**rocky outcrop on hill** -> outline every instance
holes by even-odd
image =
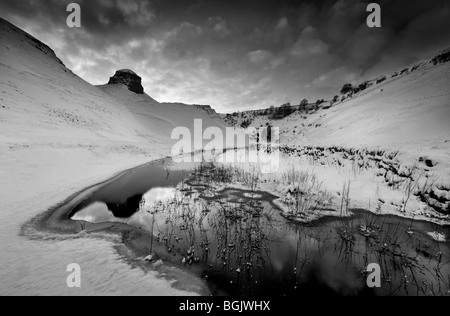
[[[144,89],[142,85],[142,78],[132,71],[127,69],[123,69],[125,70],[121,70],[117,71],[113,77],[111,77],[108,83],[109,85],[114,84],[122,84],[128,87],[129,90],[137,94],[144,94]]]

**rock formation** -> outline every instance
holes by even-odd
[[[118,70],[113,77],[111,77],[108,83],[109,84],[122,84],[127,86],[129,90],[137,94],[144,94],[144,89],[142,85],[142,78],[137,75],[137,74],[130,70],[125,69],[123,70]]]

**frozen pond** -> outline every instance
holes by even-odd
[[[202,278],[208,285],[209,291],[214,294],[253,295],[287,295],[316,294],[343,295],[448,295],[450,276],[450,254],[448,242],[443,237],[449,235],[449,228],[392,216],[378,216],[363,210],[354,210],[351,218],[328,217],[309,224],[292,223],[280,215],[280,211],[273,202],[277,197],[268,193],[227,187],[228,181],[219,167],[212,165],[192,166],[170,168],[160,163],[131,171],[104,186],[83,200],[72,209],[69,216],[75,221],[80,221],[85,229],[108,229],[117,225],[132,227],[136,230],[127,240],[129,245],[144,257],[154,251],[165,263]],[[380,264],[382,272],[382,288],[370,290],[366,285],[366,267],[372,263]],[[224,181],[222,189],[215,189],[209,184],[220,179]],[[153,234],[154,239],[145,238],[145,234]],[[157,267],[148,262],[149,270]]]
[[[231,295],[300,295],[304,294],[345,295],[448,295],[450,268],[450,251],[448,242],[449,228],[424,222],[408,220],[393,216],[378,216],[363,210],[353,210],[354,216],[349,218],[329,217],[307,224],[294,223],[285,218],[274,202],[278,198],[270,193],[233,186],[229,177],[220,167],[213,165],[176,165],[170,162],[156,162],[127,172],[104,184],[88,190],[34,223],[40,230],[58,233],[77,232],[120,236],[125,249],[120,252],[128,263],[147,274],[157,272],[172,283],[176,289],[195,291],[200,294]],[[373,263],[379,264],[382,271],[382,288],[371,289],[366,286],[367,266]],[[146,262],[142,259],[153,253],[153,262]],[[216,187],[222,181],[221,189]],[[103,269],[101,265],[94,269]]]

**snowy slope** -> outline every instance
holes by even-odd
[[[59,251],[45,251],[45,246],[31,247],[18,236],[22,224],[51,207],[59,203],[77,191],[106,179],[118,172],[169,154],[174,141],[170,139],[172,128],[179,126],[192,127],[194,118],[203,119],[205,126],[212,125],[224,128],[226,124],[211,112],[196,106],[176,104],[160,104],[147,95],[136,95],[121,84],[102,87],[95,87],[75,75],[63,65],[50,48],[11,24],[0,18],[0,218],[2,223],[0,227],[0,252],[2,256],[0,263],[0,293],[38,294],[49,293],[48,283],[35,281],[31,291],[21,290],[23,274],[10,272],[18,271],[16,267],[20,262],[20,271],[28,271],[37,268],[34,258],[43,258],[38,275],[53,277],[61,271],[65,271],[65,267],[57,266]],[[169,284],[163,285],[155,278],[153,282],[154,288],[147,283],[138,288],[147,289],[147,293],[178,294]],[[61,281],[61,288],[55,288],[53,293],[67,293],[67,287]],[[86,258],[96,256],[93,250],[85,249]]]
[[[0,184],[13,192],[19,188],[25,187],[27,183],[24,179],[35,178],[43,181],[42,173],[52,173],[59,174],[58,165],[67,173],[72,168],[77,168],[78,155],[86,156],[88,162],[90,157],[104,165],[103,156],[125,155],[132,158],[129,164],[121,160],[121,168],[170,154],[170,150],[175,141],[170,139],[172,130],[179,126],[192,127],[195,119],[202,119],[205,126],[225,127],[225,123],[212,112],[197,106],[178,104],[160,104],[147,95],[137,95],[122,85],[93,86],[78,77],[65,67],[50,48],[4,20],[0,19],[0,145],[2,152],[2,159]],[[3,189],[2,194],[11,197],[7,189]],[[15,179],[19,182],[11,186],[11,179]],[[26,172],[38,171],[35,176]],[[95,167],[96,163],[88,164],[90,168]],[[24,187],[20,182],[21,177],[25,182]],[[93,172],[84,172],[85,177]]]
[[[438,183],[447,188],[450,186],[450,62],[437,64],[433,62],[436,58],[416,63],[400,76],[398,72],[393,75],[387,76],[387,80],[355,95],[351,98],[327,110],[321,110],[305,120],[303,128],[297,128],[301,120],[298,114],[288,117],[282,124],[284,128],[284,143],[290,146],[303,145],[329,147],[338,146],[346,148],[380,150],[395,152],[399,152],[398,157],[401,163],[410,164],[418,164],[427,159],[431,161],[432,166],[425,166],[426,171],[434,175]]]
[[[424,147],[429,148],[446,144],[450,142],[450,78],[450,62],[434,63],[437,58],[433,57],[410,66],[392,75],[384,76],[367,82],[369,87],[363,91],[349,97],[345,96],[343,102],[330,103],[325,101],[316,112],[310,104],[308,113],[296,111],[292,115],[280,120],[271,119],[261,111],[250,111],[228,116],[232,124],[238,126],[245,120],[250,120],[253,127],[265,126],[267,122],[281,129],[283,143],[289,145],[342,146],[351,148],[372,147],[379,147],[385,149],[400,149]],[[448,55],[450,50],[446,50],[436,56]],[[381,78],[386,78],[383,82],[377,83]]]
[[[325,102],[317,111],[311,108],[307,111],[298,111],[280,120],[274,120],[257,112],[249,112],[228,116],[229,123],[239,126],[243,121],[250,120],[253,127],[265,126],[267,123],[280,128],[280,141],[285,147],[285,152],[296,158],[292,163],[320,174],[320,178],[326,185],[328,190],[338,191],[346,180],[352,180],[352,198],[355,204],[364,208],[372,201],[382,200],[386,206],[383,211],[404,216],[428,219],[438,214],[450,215],[450,69],[449,54],[450,50],[445,50],[426,60],[418,62],[398,72],[368,81],[366,89],[344,96],[337,103]],[[414,182],[413,199],[406,198],[410,178]],[[399,211],[406,200],[408,200],[407,212]],[[310,166],[307,157],[314,160]],[[429,210],[428,214],[424,214],[423,210]]]
[[[1,119],[3,140],[26,140],[30,137],[39,136],[40,140],[60,138],[69,141],[76,135],[76,142],[89,141],[116,141],[153,145],[155,142],[166,145],[166,149],[171,145],[168,139],[173,128],[177,126],[191,126],[194,118],[202,118],[206,125],[217,125],[224,128],[224,124],[196,106],[160,104],[146,95],[136,95],[118,84],[100,89],[89,84],[76,76],[61,63],[50,49],[1,20],[1,65],[2,112]],[[8,124],[15,128],[7,128]]]
[[[435,66],[429,65],[410,74],[388,80],[367,90],[347,101],[321,114],[327,116],[320,119],[315,120],[313,125],[320,124],[320,127],[309,130],[306,134],[307,138],[316,144],[333,145],[340,145],[349,147],[358,146],[379,146],[385,148],[409,148],[442,146],[450,141],[450,63],[446,63]]]
[[[386,80],[380,83],[376,84],[377,79],[370,81],[369,88],[329,107],[331,103],[327,102],[318,111],[302,112],[297,112],[281,120],[268,120],[267,116],[253,115],[249,113],[241,113],[245,116],[236,118],[238,126],[247,117],[251,118],[251,127],[265,126],[268,122],[272,125],[280,128],[282,145],[293,147],[302,146],[331,147],[342,147],[354,149],[376,149],[388,151],[398,151],[408,158],[413,156],[417,159],[426,157],[430,158],[443,165],[448,165],[450,171],[450,62],[433,63],[438,58],[434,57],[427,60],[419,62],[392,75],[384,76]],[[443,171],[440,176],[450,180],[448,171]],[[448,51],[443,51],[436,56],[448,55]]]
[[[225,130],[226,125],[221,118],[217,116],[213,110],[209,112],[199,106],[176,103],[159,103],[147,95],[140,95],[132,93],[124,85],[105,85],[98,88],[111,96],[125,106],[139,124],[135,128],[137,134],[145,139],[158,138],[163,146],[174,143],[170,140],[173,129],[180,126],[187,127],[192,131],[194,126],[194,119],[202,119],[204,127],[215,126]]]
[[[192,128],[195,119],[202,119],[205,126],[215,126],[225,129],[225,124],[214,112],[198,106],[179,104],[160,104],[146,94],[139,95],[130,91],[123,85],[108,85],[101,87],[95,87],[75,75],[63,65],[50,48],[6,21],[0,19],[0,147],[2,151],[1,178],[2,195],[14,198],[14,194],[8,194],[27,186],[26,179],[45,180],[41,175],[46,173],[59,174],[58,167],[64,170],[60,172],[67,175],[70,170],[80,167],[89,169],[109,163],[101,159],[107,156],[112,162],[114,155],[131,157],[130,161],[120,159],[120,167],[129,166],[155,158],[169,155],[172,146],[177,140],[170,140],[172,129],[181,126]],[[90,158],[99,162],[84,166],[82,162],[88,162]],[[56,179],[50,179],[50,186],[57,183]],[[89,171],[82,174],[86,177],[93,173]],[[18,183],[10,183],[13,178]],[[8,199],[2,199],[3,204]]]

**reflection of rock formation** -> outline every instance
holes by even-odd
[[[137,74],[130,70],[120,70],[116,72],[114,76],[110,78],[108,84],[123,84],[127,86],[129,90],[136,93],[137,94],[144,94],[144,89],[142,86],[142,78],[137,75]]]
[[[135,195],[135,196],[128,198],[125,203],[115,203],[117,204],[107,203],[107,205],[108,209],[113,213],[116,218],[128,218],[135,214],[138,210],[139,211],[141,199],[142,199],[142,195]]]

